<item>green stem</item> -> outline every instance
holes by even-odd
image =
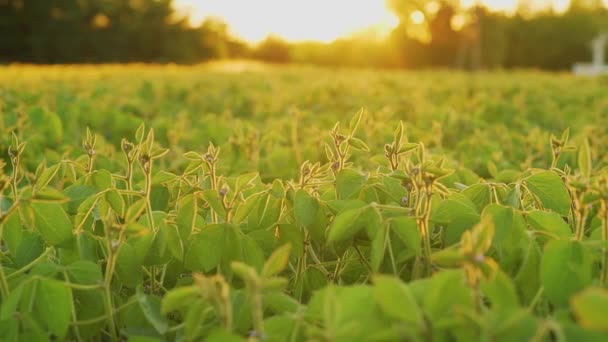
[[[116,262],[116,258],[121,247],[123,234],[120,234],[118,247],[115,253],[113,250],[111,235],[108,227],[106,227],[105,232],[108,252],[106,269],[104,281],[104,303],[106,314],[107,323],[110,330],[110,334],[113,341],[118,341],[118,334],[116,328],[114,317],[114,313],[112,300],[111,285]]]
[[[81,336],[80,335],[79,327],[73,324],[72,329],[73,327],[73,332],[75,336],[78,341],[82,340]],[[74,304],[74,300],[72,300],[71,303],[71,307],[72,317],[73,321],[77,321],[76,309]],[[69,286],[72,285],[69,278],[67,271],[63,271],[63,275],[65,280],[65,284]],[[70,297],[73,298],[73,292],[71,288],[69,289]]]
[[[252,292],[252,309],[254,328],[256,333],[256,337],[259,341],[264,339],[263,307],[262,300],[262,294],[260,293],[258,284],[255,284]]]
[[[575,238],[576,240],[581,241],[583,240],[585,231],[585,223],[587,216],[587,209],[584,208],[582,214],[578,214],[577,216]]]
[[[3,265],[0,264],[0,292],[3,303],[7,298],[10,293],[10,291],[5,273],[4,274],[4,269]]]
[[[110,287],[107,283],[104,290],[104,304],[105,306],[107,323],[109,327],[111,336],[113,341],[118,341],[118,336],[115,324],[114,317],[114,313]]]
[[[92,319],[76,321],[69,323],[72,325],[88,325],[98,323],[103,321],[107,319],[106,315],[102,316],[100,316]],[[135,300],[131,300],[113,310],[113,313],[116,314],[118,313],[127,307],[134,304],[138,302],[136,299]]]
[[[11,183],[11,187],[13,194],[13,198],[15,202],[17,202],[18,194],[17,182],[19,163],[20,165],[20,160],[19,156],[17,156],[14,161],[13,166]]]
[[[133,179],[133,162],[129,160],[128,161],[127,170],[126,181],[127,191],[132,192],[133,190],[132,177]],[[127,199],[129,206],[132,204],[132,197],[128,194]]]
[[[216,174],[216,170],[215,163],[211,163],[210,166],[211,187],[211,189],[217,191],[218,189],[217,179]],[[218,216],[216,212],[212,208],[211,213],[211,218],[213,224],[218,223]]]
[[[425,194],[425,201],[424,212],[420,221],[420,225],[422,238],[423,242],[423,256],[426,267],[425,268],[424,276],[432,269],[431,258],[432,253],[430,233],[429,220],[430,220],[431,202],[430,191]]]
[[[608,248],[605,246],[608,242],[608,208],[606,208],[608,205],[604,202],[604,214],[602,218],[602,239],[604,243],[603,253],[602,266],[602,271],[600,280],[600,284],[603,288],[608,280]]]
[[[52,247],[48,247],[43,253],[34,260],[18,270],[8,275],[9,276],[5,279],[10,279],[26,272],[30,269],[34,267],[37,263],[43,260],[53,249]]]
[[[360,262],[365,265],[369,272],[372,273],[373,273],[373,268],[365,258],[360,250],[358,246],[354,245],[354,248],[357,253],[359,257]]]

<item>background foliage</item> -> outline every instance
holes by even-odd
[[[473,69],[486,68],[539,68],[555,70],[570,68],[575,62],[589,61],[591,56],[589,41],[599,33],[608,30],[608,12],[599,1],[574,0],[565,14],[548,11],[532,11],[525,6],[525,0],[514,15],[491,12],[481,7],[463,9],[459,1],[391,0],[387,2],[400,19],[400,23],[387,38],[378,38],[367,31],[329,43],[291,43],[272,36],[257,44],[249,45],[231,36],[229,27],[217,19],[209,19],[196,27],[189,25],[187,19],[178,17],[170,0],[97,1],[81,0],[5,0],[0,2],[0,61],[39,63],[163,62],[194,63],[211,59],[234,58],[250,58],[277,63],[293,62],[334,66],[357,66],[393,68],[454,67]],[[425,24],[414,25],[409,16],[415,11],[419,11],[425,15]],[[453,24],[458,17],[464,24]]]

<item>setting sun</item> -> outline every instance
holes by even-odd
[[[182,11],[189,12],[194,23],[199,22],[207,17],[219,17],[228,23],[233,33],[250,42],[256,42],[262,40],[271,33],[291,41],[299,41],[310,40],[328,42],[359,31],[371,29],[381,34],[387,33],[398,24],[397,17],[386,8],[383,0],[329,0],[261,0],[257,1],[245,0],[176,0],[176,6]]]
[[[269,35],[276,35],[291,41],[315,41],[328,42],[361,31],[372,31],[380,35],[388,34],[398,23],[397,17],[387,8],[385,0],[271,0],[175,0],[176,7],[181,13],[189,14],[192,22],[196,24],[209,17],[217,17],[227,22],[233,34],[251,42],[259,42]],[[517,6],[519,0],[461,0],[461,4],[466,8],[481,2],[493,10],[512,12]],[[527,3],[534,8],[542,8],[550,6],[559,11],[567,8],[570,0],[531,0]],[[420,11],[412,13],[411,19],[414,24],[421,24],[426,20]]]

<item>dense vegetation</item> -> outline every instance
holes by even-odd
[[[258,64],[202,67],[109,66],[101,67],[11,67],[0,72],[0,128],[5,138],[0,141],[4,162],[0,164],[0,340],[83,340],[184,341],[213,340],[318,341],[393,340],[602,341],[608,337],[608,182],[606,150],[608,103],[602,91],[606,79],[581,79],[566,75],[536,73],[478,74],[431,72],[381,72],[303,68],[269,68]]]

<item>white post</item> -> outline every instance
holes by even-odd
[[[602,69],[604,65],[605,53],[605,46],[608,38],[608,34],[603,34],[596,38],[591,42],[593,53],[593,59],[592,63],[594,67],[598,69]]]

